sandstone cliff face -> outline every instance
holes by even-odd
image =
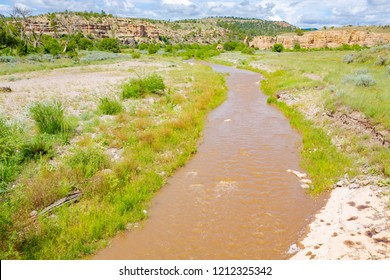
[[[266,36],[257,36],[250,42],[250,46],[259,48],[263,50],[267,49],[271,49],[274,44],[277,43],[283,44],[284,48],[292,49],[296,43],[299,43],[302,48],[326,48],[324,47],[334,48],[346,44],[352,45],[355,44],[371,47],[372,46],[390,43],[390,34],[386,33],[374,33],[361,31],[343,30],[331,30],[329,31],[317,31],[305,33],[303,36],[293,35],[282,35],[274,37]]]
[[[146,21],[129,19],[115,18],[111,18],[87,20],[79,16],[70,16],[65,18],[57,18],[57,24],[53,24],[53,21],[50,21],[48,17],[35,17],[29,18],[25,25],[26,31],[52,36],[78,32],[88,35],[89,34],[96,38],[116,38],[125,44],[132,44],[134,41],[153,40],[159,41],[159,33],[154,25]]]

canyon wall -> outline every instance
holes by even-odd
[[[254,37],[250,44],[250,46],[259,48],[263,50],[267,49],[271,49],[274,44],[277,43],[283,44],[284,47],[291,50],[297,42],[303,48],[327,48],[325,47],[333,48],[338,47],[344,44],[348,44],[351,45],[356,44],[369,47],[377,45],[386,44],[390,43],[390,33],[376,33],[354,30],[330,30],[328,31],[318,31],[308,32],[301,36],[295,35],[280,35],[275,37],[267,36],[260,36]]]

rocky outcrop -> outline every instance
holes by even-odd
[[[47,17],[30,17],[25,24],[26,32],[33,32],[53,36],[59,36],[68,33],[71,29],[72,33],[79,32],[83,33],[85,35],[90,35],[96,38],[116,38],[125,44],[130,44],[136,41],[151,40],[159,41],[160,36],[159,32],[154,25],[149,22],[140,20],[121,18],[112,18],[108,17],[99,20],[95,19],[88,20],[79,16],[74,15],[67,17],[65,22],[60,20],[51,20]]]
[[[325,47],[333,48],[338,47],[344,44],[350,44],[348,45],[358,44],[358,45],[371,47],[372,46],[390,43],[390,33],[376,33],[354,30],[330,30],[328,31],[315,31],[306,33],[302,36],[294,35],[280,35],[275,37],[267,36],[257,36],[250,42],[250,46],[259,48],[263,50],[267,49],[271,49],[274,44],[277,43],[283,44],[284,48],[292,49],[297,42],[302,48],[327,48]]]

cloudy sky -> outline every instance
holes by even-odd
[[[174,20],[186,18],[200,18],[210,16],[227,16],[250,17],[272,20],[284,20],[299,27],[341,26],[350,24],[357,25],[390,25],[390,0],[305,0],[301,1],[293,0],[203,0],[198,1],[192,0],[83,0],[0,0],[0,13],[7,15],[14,5],[26,6],[36,14],[58,11],[62,11],[66,9],[73,11],[99,11],[103,10],[116,16],[137,17],[143,17],[157,19]]]

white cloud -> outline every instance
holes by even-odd
[[[162,0],[162,4],[164,5],[168,5],[189,6],[194,5],[194,3],[188,0]]]
[[[104,10],[115,15],[135,17],[148,17],[160,19],[170,19],[197,18],[211,16],[228,16],[251,17],[274,20],[284,20],[300,27],[320,27],[324,25],[368,24],[385,25],[390,24],[390,0],[354,0],[353,2],[345,0],[227,0],[114,0],[64,0],[60,1],[54,0],[0,0],[0,13],[6,14],[10,7],[17,3],[25,5],[32,10],[34,14],[65,10],[82,11],[99,11]]]

